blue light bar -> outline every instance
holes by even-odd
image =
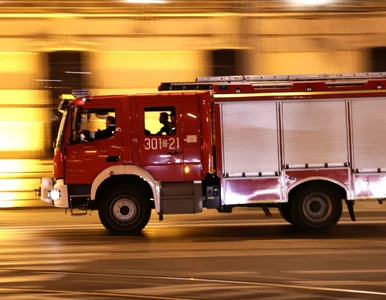
[[[88,90],[72,90],[72,95],[76,98],[88,97],[92,96],[91,92]]]

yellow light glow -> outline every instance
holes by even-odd
[[[125,13],[121,14],[113,13],[98,14],[76,13],[71,14],[59,13],[4,13],[0,14],[0,18],[4,18],[11,19],[11,18],[20,19],[33,18],[58,19],[65,18],[63,19],[74,18],[127,18],[150,17],[167,17],[171,18],[192,17],[229,17],[240,16],[240,13],[162,13],[140,14],[133,14]]]
[[[27,191],[32,191],[38,187],[40,180],[40,178],[34,178],[22,179],[14,178],[16,179],[2,178],[4,179],[0,179],[0,192],[20,191],[22,190],[24,191],[29,190]],[[27,171],[29,170],[24,170]]]
[[[51,161],[26,159],[13,159],[11,160],[0,160],[0,208],[13,207],[19,207],[35,205],[43,205],[43,203],[35,196],[33,191],[40,185],[40,177],[51,177],[52,175],[53,167]],[[22,174],[28,173],[28,178],[23,178]]]
[[[50,99],[49,91],[33,90],[4,90],[0,89],[0,104],[4,105],[7,104],[15,105],[16,104],[20,105],[23,104],[27,105],[30,104],[36,105],[49,104],[51,100]],[[4,80],[4,78],[1,79]]]
[[[0,152],[21,151],[21,152],[38,151],[43,151],[44,147],[44,126],[50,121],[49,116],[50,114],[49,109],[28,107],[29,105],[46,104],[49,102],[47,94],[42,92],[30,91],[6,90],[0,90],[0,104],[4,105],[5,107],[0,110],[0,128],[4,128],[0,132]],[[11,107],[15,104],[27,106],[25,107]],[[5,106],[9,105],[11,106],[8,108]]]
[[[14,207],[13,201],[14,197],[14,193],[9,193],[1,194],[0,192],[0,208],[3,208]]]
[[[102,89],[94,89],[90,90],[92,94],[96,96],[101,95],[131,95],[140,94],[159,93],[158,88],[159,87],[155,86],[151,88],[147,88],[127,89],[110,89],[106,88]]]
[[[77,99],[71,94],[63,94],[59,97],[63,100],[72,100]]]
[[[333,2],[332,0],[290,0],[293,4],[298,5],[305,5],[309,6],[324,5]]]
[[[118,70],[122,69],[125,70],[129,67],[133,70],[138,68],[138,71],[146,72],[150,70],[154,71],[159,70],[184,70],[185,72],[189,72],[190,68],[197,69],[197,62],[200,52],[190,51],[191,52],[183,51],[132,51],[130,52],[104,52],[102,57],[106,60],[98,63],[110,66],[110,68],[114,68]]]
[[[105,87],[125,86],[134,87],[141,89],[145,89],[152,87],[151,92],[157,92],[158,85],[163,81],[188,81],[202,74],[207,67],[205,64],[205,54],[201,51],[146,51],[118,52],[98,52],[92,54],[94,63],[91,68],[92,74],[92,80],[96,82],[102,82]],[[102,68],[105,72],[99,72]]]
[[[5,73],[13,73],[11,72],[18,73],[22,72],[24,73],[29,72],[31,73],[39,67],[39,54],[30,52],[0,52],[0,63],[2,67],[1,71]]]
[[[34,172],[45,172],[49,173],[52,172],[52,168],[53,168],[51,163],[47,163],[41,160],[25,159],[0,159],[0,174],[11,173]]]
[[[145,129],[149,130],[150,132],[154,134],[158,132],[159,132],[163,125],[159,122],[160,112],[145,112]]]
[[[20,180],[14,179],[1,179],[0,182],[0,192],[5,191],[14,191],[22,188],[23,185]],[[1,193],[0,195],[0,201],[1,199]],[[4,195],[3,193],[3,197],[5,197]]]
[[[163,4],[168,2],[164,0],[163,0],[125,0],[125,2],[137,4]]]
[[[44,124],[35,122],[0,122],[0,127],[5,128],[10,128],[13,130],[5,130],[0,133],[0,140],[3,140],[0,144],[0,151],[36,151],[43,150],[42,143],[43,140]]]
[[[190,168],[187,166],[185,166],[184,171],[187,175],[190,171]]]

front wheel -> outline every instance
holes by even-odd
[[[113,233],[132,234],[138,234],[147,224],[151,215],[151,211],[150,200],[146,198],[137,191],[135,186],[127,185],[121,185],[114,188],[112,192],[104,196],[99,207],[99,215],[101,222],[107,230]]]
[[[339,193],[332,189],[328,189],[327,187],[316,185],[301,188],[298,192],[291,206],[291,216],[296,226],[307,231],[314,232],[321,232],[326,231],[336,225],[342,214],[342,201],[340,198]]]

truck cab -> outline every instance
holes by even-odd
[[[133,95],[101,96],[96,97],[83,93],[72,101],[62,102],[59,108],[63,114],[54,149],[54,178],[43,178],[39,193],[42,200],[57,207],[69,209],[73,214],[90,210],[98,210],[103,225],[112,232],[134,232],[142,229],[148,222],[153,207],[161,217],[165,214],[202,212],[202,181],[212,170],[212,155],[211,96],[209,92],[188,92],[186,93],[168,93]]]

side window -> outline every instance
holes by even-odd
[[[176,120],[176,111],[175,107],[146,107],[144,113],[144,123],[145,135],[149,136],[152,135],[158,136],[161,135],[169,135],[171,136],[176,134],[177,125]]]
[[[94,140],[101,139],[109,138],[115,135],[115,113],[114,109],[91,109],[87,110],[84,109],[79,112],[78,119],[78,126],[79,138],[80,142],[90,142]]]

